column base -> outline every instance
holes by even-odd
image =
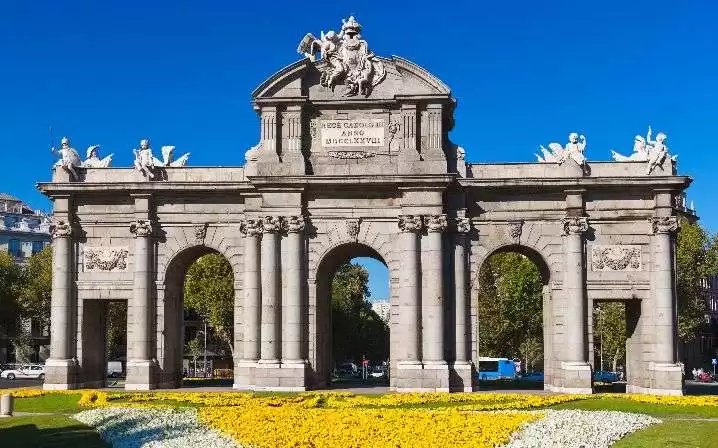
[[[560,362],[560,368],[554,371],[552,382],[551,384],[544,384],[544,390],[555,392],[571,394],[593,394],[592,383],[592,370],[590,364],[583,362]]]
[[[449,373],[449,381],[450,385],[449,388],[451,392],[472,392],[474,389],[473,383],[474,373],[474,365],[466,361],[461,362],[455,362],[450,366]]]
[[[631,393],[678,396],[684,395],[684,386],[683,369],[679,364],[667,363],[658,363],[650,362],[647,371],[644,372],[644,378],[640,378],[632,380],[629,377],[629,383],[626,387],[626,392]]]
[[[423,364],[411,362],[399,362],[395,372],[394,385],[392,389],[397,392],[449,392],[450,377],[448,364],[444,361],[436,361]]]
[[[308,365],[304,360],[288,361],[281,363],[273,361],[264,361],[260,360],[257,364],[255,369],[253,390],[258,391],[302,392],[308,390],[307,384],[308,374]]]
[[[46,360],[44,372],[45,372],[45,378],[43,386],[43,390],[66,390],[82,388],[83,384],[79,380],[79,367],[76,359],[56,359],[50,358]]]
[[[239,360],[235,362],[234,371],[234,378],[233,389],[240,390],[253,390],[255,379],[255,373],[257,366],[257,360]]]
[[[127,373],[126,377],[125,390],[152,390],[157,388],[155,371],[157,366],[155,360],[131,360],[127,362]]]

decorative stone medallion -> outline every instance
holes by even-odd
[[[127,268],[127,257],[129,252],[126,247],[84,247],[84,269],[89,272],[102,271],[112,272],[115,271],[125,271]]]
[[[354,241],[356,241],[360,230],[360,219],[356,218],[352,218],[345,221],[347,233]]]
[[[641,258],[641,246],[635,245],[594,245],[591,254],[592,271],[641,271],[642,267]]]

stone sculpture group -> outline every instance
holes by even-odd
[[[60,158],[54,166],[61,167],[70,173],[73,180],[79,180],[77,168],[107,168],[111,165],[113,154],[100,158],[99,153],[100,145],[93,145],[88,147],[86,151],[86,159],[82,161],[77,151],[71,147],[69,138],[63,137],[61,140],[60,150],[52,146],[51,151],[58,154]],[[132,149],[135,155],[134,166],[137,171],[142,173],[146,178],[153,179],[155,176],[155,171],[157,167],[180,167],[185,166],[190,154],[189,152],[174,160],[173,157],[175,146],[163,146],[161,150],[163,158],[161,160],[154,157],[148,139],[142,139],[138,148]]]

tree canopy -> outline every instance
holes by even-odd
[[[543,284],[541,274],[537,266],[527,257],[518,253],[498,253],[491,256],[483,265],[479,273],[480,279],[478,306],[480,334],[479,341],[479,356],[518,358],[525,359],[530,367],[543,357],[542,348],[543,339],[542,322],[542,294]]]
[[[389,327],[372,309],[367,299],[371,296],[368,287],[369,273],[363,266],[348,262],[341,265],[336,271],[332,281],[331,313],[332,325],[332,354],[335,361],[340,362],[347,360],[359,361],[364,357],[372,361],[383,361],[388,359],[389,353]]]
[[[194,311],[201,317],[206,320],[213,329],[215,336],[234,354],[233,333],[234,291],[234,280],[232,268],[227,259],[219,254],[211,253],[198,258],[187,270],[184,287],[184,305],[186,309]]]

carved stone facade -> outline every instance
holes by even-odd
[[[125,271],[127,268],[127,259],[129,252],[128,248],[124,247],[84,247],[84,268],[86,272],[99,271]]]
[[[592,253],[591,258],[593,271],[640,271],[642,266],[641,259],[641,246],[631,245],[597,245],[592,247]]]
[[[563,163],[469,164],[459,146],[449,140],[456,102],[447,85],[417,65],[402,58],[371,56],[370,88],[351,85],[358,73],[331,64],[344,57],[328,46],[321,61],[306,58],[282,69],[252,92],[261,141],[248,144],[244,167],[176,167],[136,171],[132,168],[84,168],[79,180],[63,167],[55,168],[52,181],[40,184],[40,190],[54,200],[53,346],[46,372],[46,388],[100,387],[104,349],[91,339],[99,301],[128,301],[128,390],[178,386],[182,374],[181,296],[185,273],[191,263],[206,253],[219,253],[229,261],[234,278],[235,387],[258,390],[305,390],[325,387],[331,380],[330,312],[331,280],[336,268],[352,257],[369,256],[384,262],[390,271],[390,386],[397,391],[473,391],[479,336],[487,338],[478,322],[479,272],[483,263],[496,251],[516,250],[535,261],[542,275],[545,389],[554,391],[591,393],[592,329],[589,319],[595,301],[616,300],[626,303],[632,331],[626,344],[629,391],[680,394],[683,380],[675,358],[674,236],[677,226],[672,198],[682,193],[692,179],[672,174],[646,176],[644,164],[609,162],[580,165],[585,139],[570,137]],[[83,262],[78,258],[104,246],[127,249],[127,255],[99,252]],[[355,33],[359,25],[350,20],[345,33],[365,48]],[[326,35],[318,45],[336,42]]]

